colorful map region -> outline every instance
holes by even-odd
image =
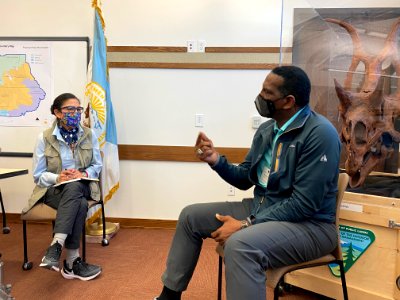
[[[23,116],[27,113],[37,110],[41,101],[45,99],[46,94],[32,74],[30,65],[26,60],[26,54],[8,54],[6,55],[0,55],[0,116],[5,117],[19,117]]]

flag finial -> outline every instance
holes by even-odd
[[[104,20],[102,11],[101,6],[101,2],[98,0],[93,0],[92,2],[92,6],[97,12],[99,16],[101,23],[102,23],[103,31],[105,30],[105,22]]]

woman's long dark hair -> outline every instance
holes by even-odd
[[[54,110],[56,109],[61,112],[61,108],[62,108],[65,101],[69,99],[75,99],[79,101],[80,103],[80,100],[74,95],[70,93],[63,93],[55,98],[52,105],[50,109],[52,114],[55,115]]]

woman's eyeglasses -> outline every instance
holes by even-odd
[[[68,112],[72,113],[79,112],[77,113],[82,113],[84,109],[83,107],[67,106],[61,107],[62,110],[66,110]]]

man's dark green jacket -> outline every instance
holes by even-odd
[[[266,188],[258,184],[257,171],[257,166],[265,152],[266,148],[272,144],[275,121],[271,119],[261,125],[254,136],[251,148],[246,157],[244,162],[238,165],[230,164],[224,156],[220,156],[218,162],[212,167],[222,178],[230,184],[245,191],[255,185],[252,203],[252,214],[253,224],[269,221],[279,221],[300,222],[306,220],[313,220],[331,223],[335,222],[337,185],[341,145],[336,129],[326,118],[312,111],[307,105],[304,109],[277,140],[272,155],[271,173]],[[280,157],[277,157],[277,148],[281,148]]]

